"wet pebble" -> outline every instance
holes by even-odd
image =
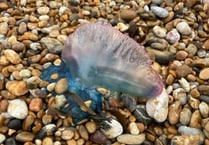
[[[112,139],[110,138],[114,138],[122,134],[123,132],[123,128],[121,124],[116,120],[111,118],[108,119],[110,120],[107,120],[103,121],[104,126],[103,126],[100,128],[102,132],[107,136],[105,137]],[[106,128],[107,125],[111,127],[109,128],[110,127]]]
[[[176,59],[182,61],[180,60],[185,60],[188,55],[189,54],[185,51],[181,50],[182,51],[178,51],[176,54]]]
[[[21,61],[21,59],[19,55],[18,56],[18,52],[17,54],[14,50],[10,49],[6,49],[5,51],[4,49],[4,54],[9,61],[10,62],[13,64],[19,64]]]
[[[42,145],[54,145],[53,140],[51,137],[45,137],[43,140]]]
[[[191,88],[190,89],[190,84],[189,83],[186,79],[182,77],[182,78],[178,80],[179,83],[186,92],[189,92]]]
[[[127,95],[123,95],[121,96],[122,100],[122,101],[126,107],[127,107],[130,112],[134,111],[136,108],[137,103],[135,98],[131,96]]]
[[[136,11],[128,9],[125,9],[120,11],[120,15],[121,19],[125,20],[126,21],[131,21],[132,20],[137,16]]]
[[[28,142],[33,141],[33,140],[35,137],[36,136],[32,133],[24,131],[23,131],[19,133],[18,133],[15,138],[17,141],[24,142]]]
[[[41,37],[41,42],[46,46],[50,53],[60,53],[63,47],[63,44],[61,42],[54,38],[47,37],[43,37],[42,39]]]
[[[96,123],[92,121],[88,121],[85,125],[86,128],[89,133],[91,134],[95,132],[97,128]]]
[[[192,31],[190,27],[187,22],[179,22],[176,26],[176,28],[181,34],[186,35],[190,35]]]
[[[192,127],[197,128],[201,128],[201,122],[202,118],[199,110],[195,110],[192,115],[191,118],[189,126]]]
[[[158,96],[155,97],[148,100],[146,104],[146,110],[149,116],[153,118],[158,122],[163,122],[167,118],[168,112],[168,104],[169,98],[167,93],[165,89],[163,89],[162,93]],[[159,113],[160,112],[162,113]]]
[[[1,144],[6,140],[6,136],[5,135],[0,133],[0,144]]]
[[[26,85],[25,81],[14,81],[16,80],[7,82],[6,87],[8,90],[8,91],[17,96],[21,96],[26,94],[27,93],[28,93],[27,83]]]
[[[123,134],[117,137],[117,141],[120,143],[126,144],[130,145],[128,144],[140,144],[144,142],[145,138],[145,134],[134,135],[130,134]]]
[[[142,122],[147,125],[148,123],[149,125],[152,121],[152,119],[148,114],[146,110],[146,109],[145,105],[137,105],[136,108],[133,113],[136,118],[136,120]]]
[[[89,135],[87,129],[84,127],[86,126],[80,125],[78,131],[80,135],[83,139],[88,140],[89,139]]]
[[[20,99],[15,99],[10,101],[9,102],[9,103],[7,111],[10,115],[18,119],[24,119],[26,117],[28,113],[28,109],[27,105],[25,101]]]
[[[161,18],[166,18],[169,14],[169,13],[166,9],[156,6],[152,5],[154,6],[151,6],[151,9],[153,13],[157,16]]]
[[[41,98],[33,98],[29,104],[29,107],[30,111],[37,112],[41,110],[42,108],[43,102]]]
[[[14,138],[12,137],[8,138],[5,140],[5,145],[17,145],[17,144]]]
[[[42,139],[46,136],[54,135],[54,134],[57,130],[57,128],[55,124],[48,124],[46,125],[40,130],[36,136],[36,138],[41,139]]]

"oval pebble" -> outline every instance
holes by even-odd
[[[202,131],[200,129],[186,126],[181,126],[178,128],[178,132],[185,135],[195,135],[202,134]]]
[[[164,38],[166,36],[167,30],[165,28],[158,26],[154,26],[153,31],[155,35],[161,38]]]
[[[43,7],[39,7],[37,10],[37,12],[41,15],[46,15],[49,11],[50,10],[49,7],[45,7],[47,6]]]
[[[26,102],[23,100],[19,99],[16,99],[9,101],[9,103],[7,111],[10,115],[14,117],[19,119],[23,119],[27,116],[28,112],[28,108]]]
[[[137,16],[136,11],[127,9],[122,10],[120,11],[120,15],[121,19],[125,20],[126,21],[131,21],[132,20]]]
[[[53,140],[51,137],[45,137],[43,140],[42,145],[54,145]]]
[[[24,131],[23,131],[19,133],[18,133],[15,138],[17,141],[24,142],[28,142],[33,141],[33,140],[35,137],[36,136],[32,133]]]
[[[10,49],[6,49],[5,51],[4,49],[4,54],[9,61],[13,64],[19,64],[21,61],[21,59],[19,55],[18,56],[18,52],[17,54],[14,50]]]
[[[153,13],[157,16],[161,18],[166,18],[169,14],[169,13],[166,9],[156,6],[152,5],[154,6],[151,6],[151,9]]]
[[[136,123],[135,122],[131,122],[129,125],[130,133],[135,135],[139,134],[140,131],[139,128],[138,128]]]
[[[145,134],[134,135],[130,134],[123,134],[117,137],[117,141],[120,143],[126,144],[130,145],[128,144],[140,144],[144,142],[145,138]]]
[[[61,94],[65,92],[66,91],[68,87],[68,83],[66,78],[64,78],[60,79],[56,84],[55,87],[55,91],[57,94]]]
[[[184,35],[188,35],[192,33],[190,32],[192,32],[190,27],[187,22],[179,22],[176,26],[176,28],[180,33]]]
[[[209,107],[207,103],[203,102],[202,101],[199,105],[199,109],[201,114],[204,118],[207,118],[209,114]]]
[[[148,100],[146,104],[146,110],[149,116],[153,118],[158,122],[163,122],[167,118],[168,112],[168,104],[169,98],[167,93],[165,89],[163,89],[162,93],[158,96],[155,97]]]
[[[199,78],[203,80],[208,80],[209,78],[209,68],[207,68],[209,67],[202,69],[199,74]]]
[[[182,123],[184,125],[188,125],[190,121],[192,113],[190,109],[189,111],[189,109],[185,107],[186,108],[183,108],[180,114],[180,123]]]
[[[27,85],[25,81],[19,81],[13,80],[15,81],[8,81],[6,85],[6,87],[10,93],[17,96],[21,96],[26,94],[27,92],[28,94],[28,90]]]
[[[18,119],[14,119],[10,120],[8,124],[7,123],[8,128],[17,130],[21,129],[22,125],[22,121]]]

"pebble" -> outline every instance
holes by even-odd
[[[95,130],[97,131],[90,136],[90,140],[94,142],[94,143],[101,144],[105,144],[109,143],[109,141],[105,135],[99,130]]]
[[[88,121],[85,125],[86,128],[89,133],[91,134],[95,132],[97,128],[96,123],[92,121]]]
[[[86,130],[85,126],[81,125],[80,124],[78,131],[80,135],[83,139],[88,140],[89,139],[89,135],[87,130]]]
[[[130,133],[136,135],[138,135],[140,132],[139,128],[138,128],[136,123],[135,122],[131,122],[129,125]]]
[[[179,78],[184,77],[188,76],[187,75],[192,73],[192,69],[187,65],[184,64],[180,66],[177,66],[176,71],[176,73]]]
[[[166,29],[159,26],[154,26],[153,31],[153,32],[157,37],[164,38],[166,36],[167,30]]]
[[[22,121],[19,119],[14,119],[10,120],[8,124],[7,123],[8,128],[17,130],[21,129],[22,125]]]
[[[37,10],[37,12],[41,15],[47,15],[48,14],[50,9],[48,9],[50,8],[45,6],[43,7],[39,7]]]
[[[10,115],[18,119],[23,119],[27,116],[28,112],[28,108],[26,102],[20,99],[16,99],[9,101],[9,103],[7,111]]]
[[[4,49],[4,54],[5,56],[9,61],[10,62],[13,64],[17,64],[21,63],[22,60],[21,59],[19,55],[18,56],[18,52],[17,54],[14,50],[10,49],[6,49],[5,51]]]
[[[156,6],[152,5],[154,6],[151,6],[151,9],[154,14],[160,18],[166,18],[169,14],[169,13],[166,9]]]
[[[25,81],[19,81],[13,80],[15,81],[9,81],[6,83],[6,87],[10,93],[14,94],[12,95],[20,96],[24,95],[29,92],[28,91],[27,85]]]
[[[190,27],[187,22],[179,22],[176,26],[176,28],[181,34],[186,35],[190,35],[192,31]]]
[[[189,126],[192,127],[197,128],[201,128],[201,122],[202,118],[199,110],[195,110],[192,115],[191,118]]]
[[[207,103],[203,102],[202,101],[199,105],[199,109],[201,114],[203,118],[207,118],[209,115],[209,107]]]
[[[23,130],[30,130],[31,129],[33,124],[35,120],[35,118],[36,116],[30,114],[28,115],[27,116],[24,120],[22,124],[22,126]]]
[[[152,0],[152,3],[155,4],[160,4],[164,1],[162,0]]]
[[[195,135],[202,134],[202,131],[199,129],[191,127],[185,126],[181,126],[178,128],[178,132],[182,134],[183,135]]]
[[[24,34],[27,30],[27,24],[25,22],[22,22],[19,24],[18,31],[19,34]]]
[[[202,136],[198,135],[183,135],[179,136],[174,136],[171,141],[171,144],[174,145],[199,145],[203,143],[203,139]]]
[[[5,145],[17,145],[16,141],[15,141],[14,137],[10,137],[5,140]]]
[[[7,22],[4,22],[0,23],[0,34],[5,35],[6,35],[9,30],[9,26]]]
[[[185,107],[186,108],[183,108],[180,114],[180,120],[179,118],[180,123],[182,123],[184,125],[188,125],[191,119],[192,112],[191,111],[191,110]]]
[[[54,135],[54,134],[57,130],[57,128],[55,124],[48,124],[46,125],[37,133],[36,138],[38,139],[42,139],[46,136],[49,136]]]
[[[43,102],[41,98],[33,98],[29,104],[29,110],[35,112],[37,112],[41,110],[43,105]]]
[[[178,123],[180,115],[181,109],[182,111],[182,106],[179,101],[175,101],[174,103],[169,106],[168,120],[170,124],[174,125],[174,124]]]
[[[137,16],[136,11],[128,9],[123,9],[125,10],[121,10],[119,16],[120,14],[121,19],[122,19],[126,21],[131,21],[132,20]]]
[[[199,74],[199,78],[203,80],[208,80],[209,78],[209,68],[207,68],[209,67],[202,69]]]
[[[68,88],[68,83],[66,78],[62,78],[56,83],[55,87],[55,91],[57,94],[61,94],[65,92]]]
[[[145,134],[134,135],[130,134],[123,134],[119,136],[118,135],[117,140],[118,142],[124,144],[129,144],[127,145],[134,144],[140,144],[144,142],[145,138]]]
[[[188,53],[186,51],[182,50],[177,52],[175,58],[176,56],[176,59],[181,61],[186,59],[188,55]]]
[[[0,133],[0,144],[1,144],[6,140],[6,136],[4,134]]]
[[[179,82],[179,83],[186,92],[189,92],[190,90],[190,85],[188,81],[184,78],[183,77],[177,81]]]
[[[168,113],[168,104],[169,98],[167,93],[165,89],[163,89],[162,93],[160,95],[150,99],[146,102],[146,110],[149,116],[153,118],[158,122],[162,122],[166,120]]]
[[[116,120],[111,118],[108,119],[110,119],[109,121],[107,120],[103,121],[103,123],[110,126],[110,128],[106,128],[102,127],[100,129],[105,135],[106,137],[111,139],[114,138],[115,138],[123,133],[123,128],[121,124]]]
[[[62,51],[63,45],[61,42],[54,38],[47,37],[43,37],[42,39],[41,37],[41,41],[40,39],[41,43],[42,43],[46,46],[50,53],[56,53],[54,54],[59,53]]]
[[[27,69],[23,69],[19,72],[19,76],[23,78],[26,78],[31,77],[31,71]]]
[[[19,133],[18,133],[15,138],[17,141],[24,142],[28,142],[33,141],[33,140],[35,137],[36,136],[32,133],[24,131],[23,131]]]
[[[206,50],[209,50],[209,40],[206,40],[204,43],[202,48]]]
[[[185,51],[187,51],[189,55],[187,56],[191,57],[194,56],[197,52],[197,48],[194,44],[190,43],[185,49]]]
[[[42,145],[54,145],[53,140],[51,137],[45,137],[43,140]]]
[[[62,131],[61,136],[61,138],[65,140],[69,140],[73,138],[75,134],[74,131],[74,129],[72,128],[66,128]]]
[[[151,124],[152,120],[151,116],[150,118],[149,116],[146,110],[146,109],[145,105],[137,105],[136,108],[133,113],[136,118],[137,121],[142,122],[147,125],[150,124]]]

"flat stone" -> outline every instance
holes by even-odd
[[[182,66],[177,66],[176,73],[179,78],[182,77],[184,77],[191,73],[192,73],[192,68],[191,68],[187,65],[180,65]]]
[[[152,5],[154,6],[151,6],[151,9],[153,13],[157,16],[161,18],[165,18],[169,15],[168,10],[165,9],[157,6]]]
[[[209,39],[205,41],[202,48],[206,50],[209,50]]]
[[[0,23],[0,34],[5,35],[6,35],[9,29],[8,23],[7,22],[4,22]]]
[[[27,30],[27,26],[25,22],[22,22],[19,24],[18,31],[19,34],[24,34]]]
[[[5,51],[4,49],[4,54],[5,56],[9,61],[10,62],[13,64],[18,64],[22,61],[19,55],[18,56],[18,52],[17,54],[14,50],[10,49],[6,49]]]
[[[50,9],[48,9],[50,8],[45,6],[43,7],[39,7],[37,10],[37,11],[40,15],[44,15],[48,14]]]
[[[10,115],[14,117],[19,119],[23,119],[27,116],[28,112],[28,108],[26,102],[20,99],[15,99],[10,101],[9,102],[9,103],[7,111]]]
[[[91,134],[95,132],[97,128],[96,123],[92,121],[88,121],[85,125],[86,128],[89,133]]]
[[[6,87],[10,93],[14,94],[12,95],[20,96],[24,95],[29,92],[28,91],[27,85],[25,81],[19,81],[13,80],[15,81],[8,81],[6,85]]]
[[[117,141],[120,143],[131,145],[132,144],[140,144],[144,142],[145,138],[145,134],[134,135],[130,134],[123,134],[117,137]]]
[[[66,128],[66,129],[62,131],[61,138],[65,140],[69,140],[73,138],[75,134],[74,131],[74,129],[72,128]]]
[[[42,145],[54,145],[53,140],[51,137],[45,137],[43,140]]]

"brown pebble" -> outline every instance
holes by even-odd
[[[19,133],[18,133],[16,137],[14,138],[18,141],[23,142],[33,141],[33,140],[35,137],[36,136],[32,133],[24,131],[23,131]]]
[[[2,55],[4,56],[0,56],[0,65],[5,66],[6,66],[10,63],[8,59],[7,60],[6,56]]]
[[[176,54],[176,59],[179,60],[184,60],[188,55],[189,54],[185,51],[178,51]]]
[[[23,130],[28,131],[32,128],[31,127],[35,120],[35,116],[30,114],[24,119],[22,126]]]
[[[201,70],[199,74],[199,78],[203,80],[208,80],[209,78],[209,68],[205,68]]]
[[[87,130],[90,134],[95,132],[97,127],[95,122],[91,121],[88,121],[85,125],[85,126]]]
[[[94,143],[101,144],[105,144],[109,142],[107,138],[101,131],[97,130],[95,133],[90,136],[90,140],[94,142]]]
[[[45,137],[43,140],[42,145],[54,145],[53,140],[51,137]]]
[[[68,83],[66,78],[64,78],[60,79],[56,84],[55,87],[55,91],[57,94],[61,94],[65,92],[66,91],[68,87]]]
[[[133,20],[136,16],[136,11],[132,10],[125,9],[120,11],[120,15],[121,19],[126,20],[124,21],[129,21]]]
[[[202,48],[206,50],[209,50],[209,39],[205,41]]]
[[[28,91],[27,84],[23,81],[17,81],[13,80],[15,81],[8,81],[6,85],[6,87],[8,90],[8,91],[17,96],[21,96],[27,93]]]
[[[0,2],[0,10],[4,10],[8,9],[9,6],[8,5],[6,2]]]
[[[67,145],[77,145],[76,140],[74,139],[70,139],[72,140],[67,140]]]
[[[89,135],[85,127],[86,126],[80,125],[78,130],[80,135],[83,139],[88,140],[89,139]]]
[[[22,41],[23,40],[28,40],[37,41],[39,39],[37,35],[31,32],[25,32],[23,35],[18,38],[18,40]]]
[[[43,105],[42,99],[38,98],[33,98],[30,103],[29,105],[29,109],[34,112],[37,112],[42,109],[42,103]]]
[[[178,77],[184,77],[191,73],[192,73],[192,69],[187,65],[183,65],[185,64],[182,65],[177,67],[176,72],[176,73]]]
[[[65,140],[69,140],[73,138],[75,133],[74,134],[74,129],[72,128],[66,128],[66,129],[62,131],[62,133],[61,138]]]
[[[4,99],[0,101],[0,113],[8,111],[7,110],[8,104],[9,104],[7,99]]]
[[[6,49],[5,51],[4,49],[4,54],[9,61],[13,64],[19,64],[21,62],[21,58],[20,57],[14,50],[10,49]]]
[[[189,94],[193,97],[196,98],[198,98],[200,95],[200,93],[197,88],[195,88],[191,90]]]
[[[168,121],[171,123],[169,124],[174,124],[178,123],[180,115],[181,109],[182,111],[182,106],[180,102],[179,101],[175,101],[174,103],[169,106]]]
[[[197,128],[201,128],[201,122],[202,118],[199,110],[195,110],[197,111],[194,111],[191,117],[190,123],[189,126],[192,127]]]

